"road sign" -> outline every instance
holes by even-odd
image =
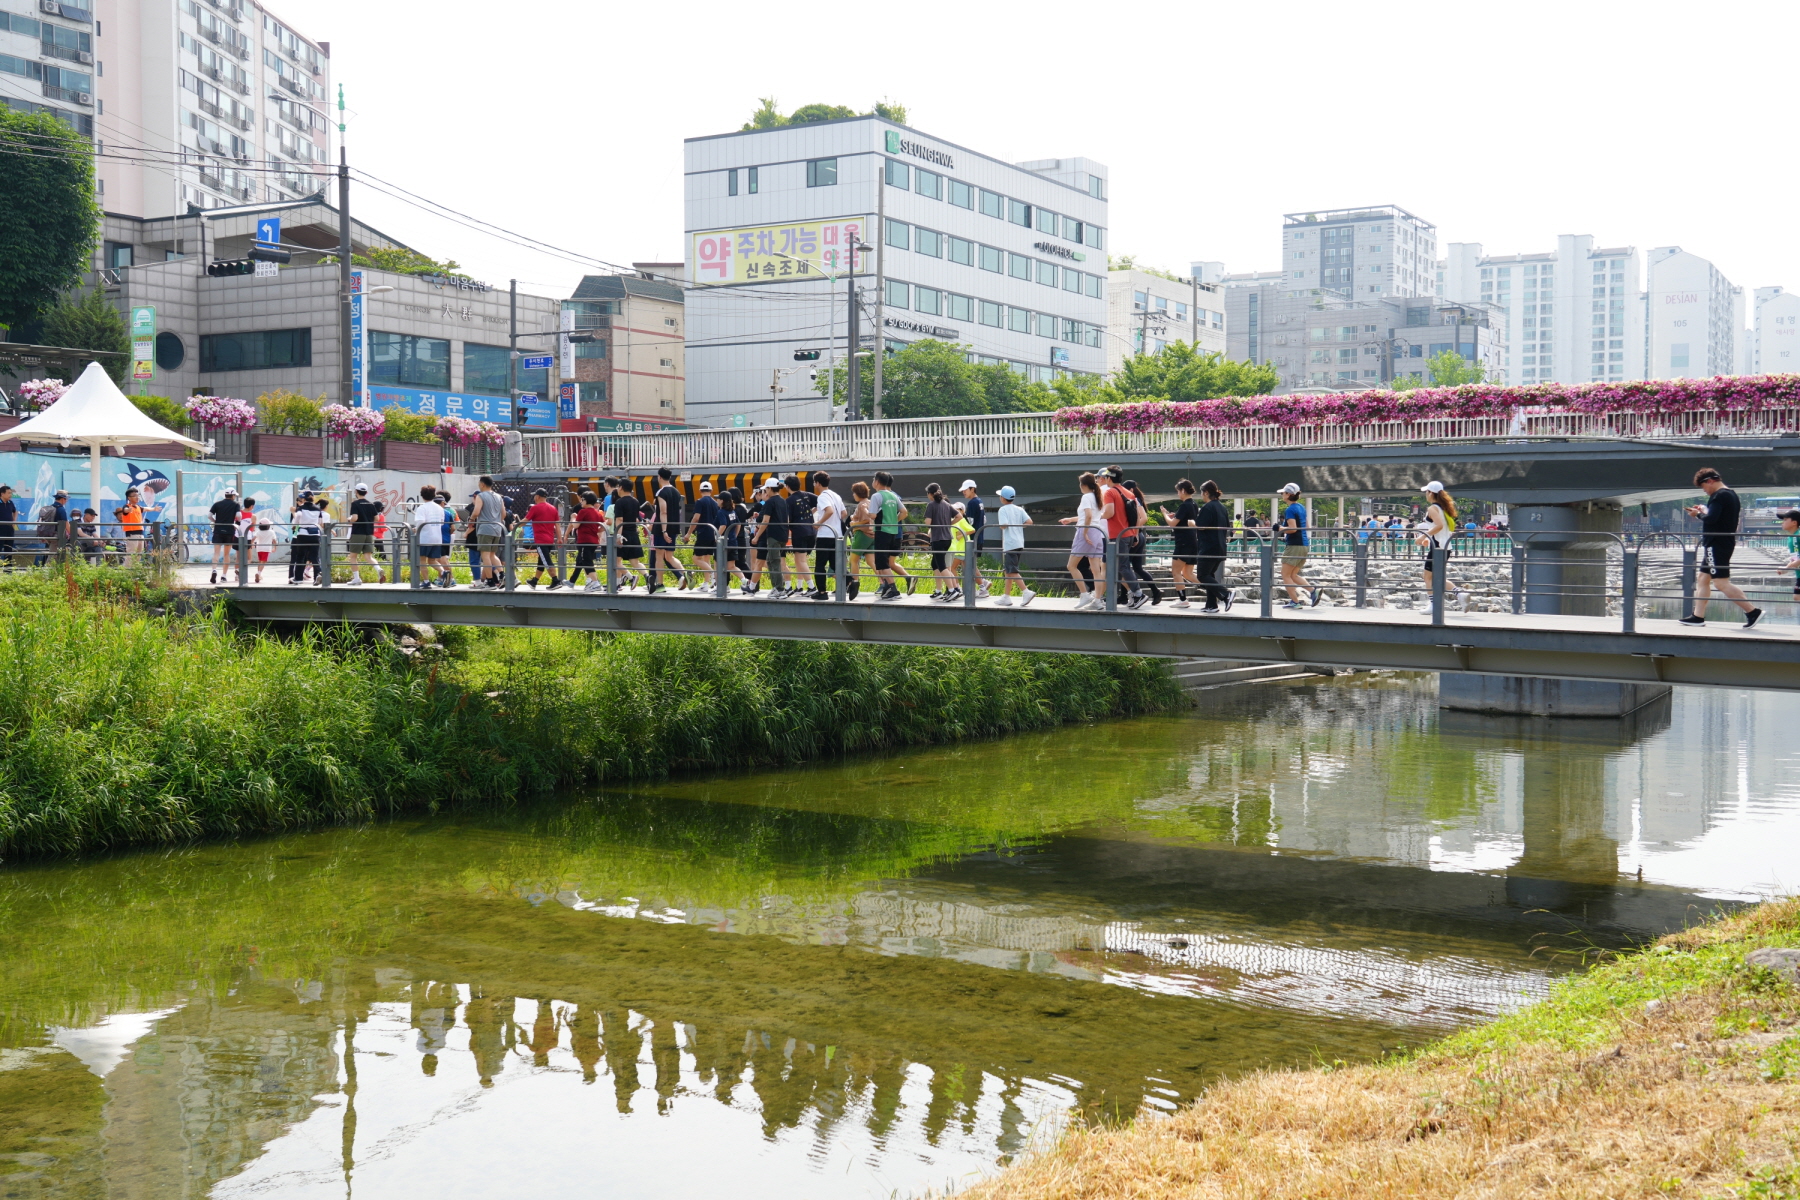
[[[280,243],[281,225],[280,217],[266,217],[259,220],[257,224],[256,241],[272,245]]]
[[[520,405],[533,405],[537,403],[539,398],[537,394],[530,392],[522,392],[518,394],[517,401]]]
[[[548,355],[540,356],[525,356],[521,362],[521,370],[549,370],[553,364],[555,357]]]

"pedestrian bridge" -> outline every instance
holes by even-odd
[[[1040,597],[1027,607],[999,607],[990,600],[946,605],[920,595],[880,603],[870,597],[818,601],[721,594],[713,588],[651,594],[536,590],[416,589],[408,585],[308,585],[238,585],[220,589],[248,620],[263,622],[425,623],[649,633],[1248,661],[1649,684],[1673,684],[1800,691],[1800,626],[1765,624],[1744,631],[1734,613],[1699,629],[1660,619],[1445,611],[1441,617],[1391,609],[1339,607],[1264,611],[1243,603],[1222,616],[1159,608],[1077,611],[1072,598]]]

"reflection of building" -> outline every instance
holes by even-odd
[[[1189,342],[1205,353],[1225,351],[1225,304],[1218,284],[1194,278],[1174,278],[1137,268],[1109,272],[1108,307],[1107,372],[1116,372],[1126,358],[1139,353],[1156,354],[1173,341]]]
[[[573,381],[579,417],[627,419],[675,423],[685,419],[685,311],[680,281],[683,264],[643,264],[636,274],[591,275],[584,277],[562,309],[573,316],[573,327],[588,330],[591,341],[569,343],[562,366],[565,383]]]

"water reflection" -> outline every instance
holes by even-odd
[[[535,1194],[831,1196],[916,1191],[988,1170],[1073,1109],[1126,1114],[1170,1109],[1222,1074],[1314,1056],[1365,1058],[1518,1004],[1564,968],[1533,951],[1546,935],[1606,944],[1678,927],[1709,905],[1772,885],[1800,823],[1794,764],[1769,732],[1792,708],[1783,698],[1689,691],[1631,723],[1498,721],[1438,713],[1428,681],[1363,678],[1222,695],[1208,712],[749,778],[692,779],[493,816],[431,820],[0,873],[0,1195],[490,1194],[526,1179]]]

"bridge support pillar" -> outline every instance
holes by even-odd
[[[1623,509],[1599,504],[1578,503],[1557,505],[1513,505],[1509,515],[1512,534],[1525,551],[1524,611],[1531,614],[1605,616],[1608,601],[1607,550],[1622,531]],[[1446,709],[1527,716],[1623,717],[1670,693],[1669,685],[1550,680],[1443,672],[1439,681],[1439,706]]]

